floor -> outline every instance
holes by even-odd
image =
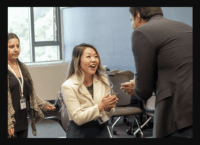
[[[30,119],[28,119],[29,124],[28,133],[28,138],[66,138],[66,133],[63,129],[60,123],[59,117],[60,117],[59,111],[56,109],[55,111],[47,113],[44,112],[45,118],[36,124],[37,136],[34,136],[32,133]],[[114,128],[117,132],[117,134],[115,135],[111,134],[113,135],[113,138],[136,138],[132,135],[128,135],[126,132],[126,131],[129,127],[129,125],[123,122],[123,118],[121,118]],[[152,136],[152,127],[153,129],[152,123],[149,123],[148,128],[147,126],[142,129],[144,137],[148,137]],[[130,117],[128,120],[129,124],[130,123],[133,121],[133,117]],[[111,129],[111,122],[110,120],[108,124]],[[136,130],[136,128],[138,127],[134,126],[134,130]],[[115,121],[118,118],[114,118]],[[135,137],[138,138],[140,137]]]

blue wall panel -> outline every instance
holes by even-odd
[[[100,54],[101,60],[103,65],[107,65],[111,69],[129,70],[135,73],[135,67],[134,58],[132,53],[131,42],[131,35],[133,31],[131,27],[130,15],[129,11],[129,7],[74,7],[70,8],[64,8],[62,12],[63,14],[64,53],[65,61],[70,63],[73,47],[82,43],[88,43],[94,45],[97,49]],[[190,7],[183,8],[179,7],[162,7],[163,12],[165,17],[173,20],[180,21],[192,26],[192,8]]]

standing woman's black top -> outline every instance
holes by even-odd
[[[28,129],[27,111],[27,100],[29,103],[29,96],[27,83],[28,82],[24,81],[23,92],[24,97],[26,100],[26,109],[21,110],[20,105],[20,91],[21,91],[19,82],[18,81],[14,74],[8,70],[9,80],[9,86],[11,94],[13,107],[15,111],[14,117],[16,121],[16,123],[14,127],[15,131],[15,132],[23,130]],[[21,82],[21,78],[19,78],[20,80]]]

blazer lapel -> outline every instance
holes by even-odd
[[[87,88],[86,88],[84,84],[83,83],[80,87],[80,91],[82,95],[83,93],[83,96],[87,98],[94,104],[95,104],[93,99],[92,98],[91,94],[90,93]],[[73,81],[75,85],[79,85],[81,83],[77,76],[75,74],[72,78]],[[94,80],[93,81],[94,83]]]
[[[101,89],[102,85],[100,81],[98,80],[96,74],[93,78],[93,93],[94,91],[93,95],[93,99],[95,103],[96,104],[100,103],[102,98],[101,97]]]

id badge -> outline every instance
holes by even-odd
[[[26,100],[24,99],[20,99],[20,104],[21,110],[25,109],[26,107]]]

